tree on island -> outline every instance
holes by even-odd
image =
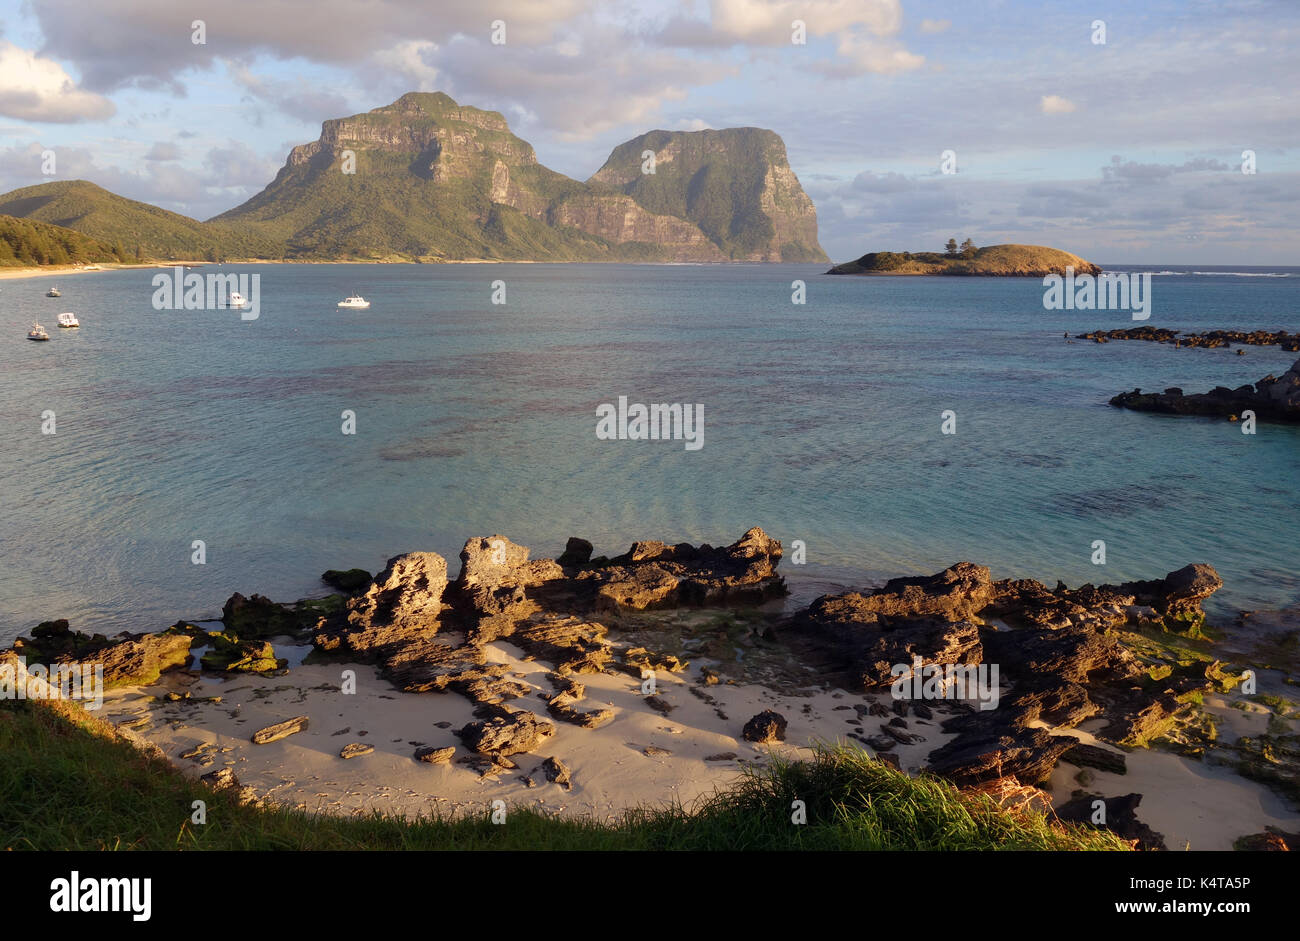
[[[974,242],[968,237],[962,244],[960,250],[962,256],[967,258],[974,257],[977,251],[977,248]]]
[[[955,238],[950,238],[947,242],[945,247],[947,256],[956,256],[958,249],[958,245]]]

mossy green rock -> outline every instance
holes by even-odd
[[[321,575],[322,581],[334,588],[349,594],[357,594],[364,591],[370,584],[372,580],[371,574],[365,570],[358,568],[353,568],[348,570],[328,570]]]
[[[285,668],[287,660],[275,658],[274,649],[270,643],[262,640],[242,640],[228,632],[209,632],[210,650],[200,659],[203,669],[212,671],[254,673],[264,673]]]
[[[72,630],[66,618],[42,623],[33,629],[31,638],[20,637],[15,640],[14,653],[27,659],[29,665],[39,663],[48,666],[56,662],[93,664],[102,666],[105,688],[150,684],[156,682],[163,671],[187,664],[190,659],[190,638],[165,632],[158,634],[122,634],[110,639],[100,634],[89,635]]]
[[[248,598],[237,592],[223,605],[222,622],[228,632],[243,639],[267,639],[279,636],[300,637],[316,629],[322,620],[336,615],[343,611],[346,604],[345,596],[336,594],[317,599],[303,599],[291,605],[275,602],[257,593]]]

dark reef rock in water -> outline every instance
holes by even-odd
[[[336,589],[350,595],[358,594],[368,588],[372,580],[370,573],[360,568],[353,568],[348,570],[327,570],[321,577],[322,581]]]
[[[565,551],[556,561],[562,566],[567,567],[584,565],[590,562],[594,546],[587,540],[576,537],[570,537],[567,541]]]
[[[1244,385],[1234,389],[1218,387],[1207,393],[1185,394],[1180,389],[1172,388],[1162,393],[1144,393],[1139,389],[1117,395],[1109,401],[1112,406],[1134,410],[1168,414],[1237,418],[1247,411],[1253,411],[1258,418],[1289,422],[1300,422],[1300,359],[1280,377],[1268,376],[1253,385]]]
[[[1151,326],[1141,326],[1126,329],[1098,330],[1075,335],[1075,339],[1090,339],[1097,343],[1105,343],[1111,340],[1136,340],[1169,344],[1182,348],[1224,348],[1234,344],[1261,346],[1277,345],[1285,351],[1300,352],[1300,335],[1294,335],[1284,331],[1272,332],[1261,330],[1248,332],[1229,330],[1215,330],[1197,334],[1184,334],[1179,331]]]
[[[277,603],[257,593],[248,598],[236,592],[224,604],[221,620],[228,632],[243,639],[266,639],[283,635],[301,637],[311,633],[323,619],[343,609],[343,595],[333,595],[318,599],[303,599],[292,605]]]

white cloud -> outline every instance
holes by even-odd
[[[267,78],[256,74],[241,61],[226,61],[224,65],[235,83],[246,90],[253,100],[261,102],[285,114],[308,123],[316,123],[329,118],[342,116],[351,109],[348,99],[339,93],[324,88],[300,75],[291,80]]]
[[[848,30],[864,29],[878,36],[895,35],[901,27],[902,12],[899,0],[755,0],[712,0],[712,28],[722,35],[741,41],[762,44],[790,44],[793,20],[803,21],[810,36],[826,36]]]
[[[115,113],[115,105],[103,96],[81,90],[59,63],[0,39],[0,114],[33,122],[69,123],[106,118]]]
[[[170,0],[137,0],[89,3],[84,0],[42,0],[31,5],[50,52],[77,65],[88,88],[108,89],[133,84],[149,87],[176,86],[188,70],[211,67],[218,59],[247,59],[263,53],[282,60],[301,59],[317,63],[350,66],[362,64],[379,50],[401,49],[409,41],[445,42],[458,35],[487,38],[492,20],[506,20],[511,47],[549,42],[565,22],[591,8],[595,0],[493,0],[489,5],[480,0],[372,0],[362,5],[353,0],[315,0],[310,4],[256,0],[224,0],[219,4],[201,4],[202,10]],[[207,21],[207,45],[193,45],[190,25],[196,14]]]
[[[437,91],[441,72],[430,63],[440,46],[429,40],[404,40],[391,47],[377,51],[372,57],[374,66],[391,78],[394,74],[401,77],[405,89],[409,91]]]
[[[952,26],[951,21],[947,20],[923,19],[920,24],[920,32],[928,34],[933,34],[943,32]]]
[[[1056,95],[1043,95],[1040,100],[1040,109],[1043,114],[1065,114],[1074,112],[1077,109],[1075,103],[1063,97]]]
[[[837,60],[817,62],[816,71],[836,77],[849,77],[868,73],[889,74],[915,69],[924,64],[924,57],[908,52],[895,38],[902,28],[902,10],[899,0],[712,0],[708,20],[679,16],[673,18],[652,36],[659,44],[687,48],[702,48],[741,45],[759,47],[791,47],[795,23],[801,23],[807,37],[836,39]]]
[[[882,74],[894,74],[918,68],[924,64],[925,57],[909,52],[895,42],[873,39],[860,33],[848,33],[840,41],[836,49],[841,61],[823,65],[818,69],[825,74],[840,77],[848,77],[865,73]]]
[[[490,47],[483,41],[460,38],[440,48],[436,64],[445,74],[457,77],[443,88],[459,102],[473,106],[531,116],[563,140],[585,140],[626,124],[637,128],[659,116],[665,102],[685,100],[692,88],[718,81],[736,72],[731,64],[705,63],[663,49],[641,48],[632,56],[618,33],[593,30],[586,44],[588,52],[576,60],[551,46],[511,48]],[[527,120],[511,129],[528,139]],[[494,67],[484,68],[484,60],[498,59]]]
[[[204,186],[221,189],[232,189],[242,191],[259,190],[270,182],[279,168],[279,164],[257,153],[245,144],[236,141],[227,147],[215,147],[209,150],[203,161],[207,172],[203,180]]]
[[[180,158],[180,153],[179,149],[175,144],[168,142],[155,142],[145,156],[145,161],[156,162],[164,162],[175,161]]]

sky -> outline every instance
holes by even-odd
[[[461,103],[501,112],[546,166],[581,180],[596,172],[614,146],[645,131],[757,126],[775,130],[785,141],[791,165],[818,209],[821,243],[836,262],[877,250],[940,250],[948,238],[1052,245],[1101,263],[1300,265],[1295,219],[1300,203],[1300,3],[1295,0],[1061,0],[299,0],[0,0],[0,192],[57,179],[87,179],[115,192],[203,220],[238,205],[268,185],[293,146],[318,138],[322,121],[381,107],[408,91],[444,91]]]

